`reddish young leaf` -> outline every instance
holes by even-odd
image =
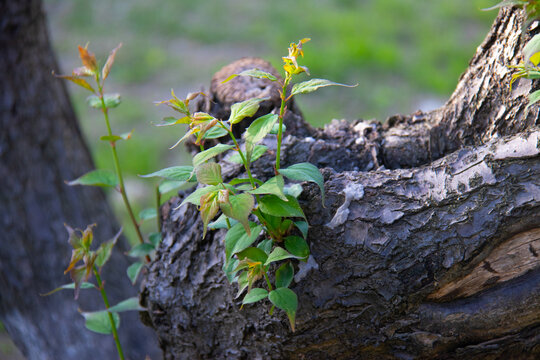
[[[71,81],[77,85],[78,85],[92,92],[93,93],[95,93],[95,91],[91,85],[84,79],[71,75],[57,75],[53,73],[56,77],[65,79]]]
[[[122,47],[122,43],[120,43],[117,47],[112,50],[102,70],[102,79],[105,80],[108,76],[111,68],[114,62],[117,51]]]
[[[85,47],[78,46],[79,53],[83,66],[84,66],[94,73],[97,71],[97,61],[94,54],[89,52]]]

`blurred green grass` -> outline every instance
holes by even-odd
[[[172,87],[179,96],[204,87],[208,88],[211,77],[219,68],[242,56],[259,56],[271,62],[278,68],[289,43],[304,37],[311,37],[312,41],[304,46],[306,56],[302,63],[310,68],[312,76],[342,82],[360,84],[356,89],[325,89],[298,99],[307,120],[319,127],[334,118],[363,119],[377,118],[382,121],[393,113],[410,113],[418,109],[427,110],[440,105],[447,99],[496,15],[495,11],[483,12],[479,9],[495,4],[494,0],[421,1],[409,0],[341,0],[253,1],[227,0],[217,2],[176,0],[147,1],[81,0],[44,0],[54,45],[64,73],[79,65],[75,46],[90,43],[90,48],[100,59],[105,59],[109,51],[120,42],[124,43],[110,77],[109,91],[123,94],[123,104],[111,112],[114,131],[120,133],[135,129],[132,139],[118,145],[123,167],[127,174],[128,190],[134,197],[135,207],[139,210],[146,204],[153,204],[151,181],[139,179],[136,175],[152,172],[163,167],[189,163],[189,158],[180,150],[167,150],[181,134],[183,129],[157,128],[151,126],[169,113],[167,109],[154,106],[153,102],[167,98]],[[84,91],[70,87],[76,111],[98,166],[112,169],[109,146],[96,140],[106,132],[100,113],[86,107]]]

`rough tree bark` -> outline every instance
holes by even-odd
[[[537,84],[522,80],[510,90],[511,71],[507,65],[519,63],[521,47],[539,27],[520,33],[524,17],[519,9],[502,9],[448,102],[435,112],[393,116],[384,125],[359,121],[351,123],[335,121],[323,129],[311,130],[310,136],[297,136],[293,131],[285,140],[285,164],[308,161],[323,168],[327,193],[326,208],[322,208],[317,188],[306,183],[300,199],[310,224],[309,239],[312,254],[307,264],[299,264],[293,288],[300,301],[296,332],[291,333],[285,316],[271,316],[259,306],[246,306],[240,310],[234,287],[228,284],[221,269],[224,259],[223,232],[215,232],[202,239],[202,223],[192,206],[177,207],[182,197],[174,199],[162,209],[164,239],[148,275],[143,298],[150,308],[148,320],[157,332],[166,359],[210,358],[214,359],[275,358],[312,359],[409,359],[413,358],[470,359],[531,359],[540,357],[540,138],[538,106],[526,109],[527,95]],[[270,156],[258,160],[255,171],[259,176],[272,175]],[[224,161],[228,176],[238,175],[240,169]]]
[[[111,238],[119,228],[105,199],[103,192],[97,189],[68,187],[63,181],[74,179],[92,169],[93,163],[80,131],[63,82],[52,77],[51,70],[59,71],[49,43],[44,15],[40,1],[34,0],[0,1],[0,67],[4,70],[0,84],[0,239],[0,319],[17,346],[28,359],[114,359],[117,355],[112,338],[86,331],[71,290],[44,298],[39,295],[68,282],[70,278],[63,274],[71,253],[63,223],[76,227],[85,228],[87,224],[97,223],[96,241],[103,241]],[[138,321],[136,313],[123,318],[122,341],[130,358],[141,359],[148,353],[158,356],[153,334]],[[107,284],[113,303],[137,293],[125,275],[125,269],[129,265],[120,248],[105,269]],[[81,308],[87,311],[100,309],[104,307],[98,294],[85,290],[81,295]]]

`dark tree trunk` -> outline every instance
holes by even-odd
[[[64,224],[84,228],[88,224],[97,223],[96,240],[109,240],[119,228],[101,190],[93,188],[70,188],[63,182],[77,177],[93,169],[92,160],[84,143],[63,82],[53,77],[51,71],[59,72],[48,39],[44,15],[40,0],[5,1],[0,1],[0,68],[4,69],[0,88],[0,235],[0,318],[15,343],[28,359],[113,359],[117,357],[112,337],[96,334],[86,330],[71,290],[44,298],[39,295],[71,281],[63,273],[71,253]],[[136,314],[131,314],[121,324],[122,341],[130,358],[142,359],[147,352],[157,354],[152,335],[138,320]],[[105,269],[108,288],[114,302],[137,294],[124,273],[128,263],[119,249]],[[81,308],[87,311],[102,309],[103,305],[97,294],[85,289],[81,295]]]
[[[314,130],[310,137],[288,136],[285,141],[285,164],[308,161],[322,167],[327,191],[326,209],[321,206],[319,190],[306,183],[300,199],[310,224],[309,239],[312,254],[307,264],[300,263],[293,288],[298,295],[297,331],[291,333],[285,316],[271,316],[260,306],[245,306],[241,311],[234,286],[229,285],[221,269],[224,260],[223,231],[202,237],[202,223],[193,205],[173,210],[182,200],[177,197],[162,209],[164,239],[148,275],[143,297],[150,309],[149,320],[157,332],[166,359],[261,359],[274,358],[317,359],[400,359],[423,358],[460,359],[535,359],[540,357],[540,141],[538,105],[526,110],[527,95],[536,84],[521,80],[510,92],[511,65],[520,62],[520,50],[532,33],[521,35],[522,11],[502,9],[485,41],[480,47],[447,104],[434,112],[392,117],[385,124],[333,122],[323,130]],[[263,157],[257,163],[255,171],[261,177],[272,175],[271,159]],[[239,167],[226,165],[227,176],[239,175]]]

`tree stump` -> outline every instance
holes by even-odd
[[[185,193],[162,208],[163,241],[147,276],[143,299],[150,309],[148,321],[156,331],[166,359],[408,359],[417,358],[464,359],[532,359],[540,357],[540,137],[538,106],[527,107],[527,96],[538,84],[522,79],[510,89],[511,66],[520,62],[522,46],[539,30],[535,23],[522,35],[523,13],[518,9],[502,9],[483,43],[479,47],[448,102],[436,111],[393,116],[385,123],[335,121],[302,137],[290,130],[284,141],[284,166],[307,160],[323,169],[326,192],[326,207],[322,207],[317,187],[305,183],[299,199],[310,223],[308,239],[312,253],[307,263],[299,264],[292,287],[300,299],[295,333],[290,330],[284,313],[268,316],[269,307],[246,305],[241,311],[234,286],[229,285],[222,270],[224,259],[223,231],[212,232],[202,240],[202,222],[194,206],[186,205],[176,209]],[[272,176],[272,156],[265,156],[253,164],[258,177]],[[240,175],[241,169],[222,160],[227,177]]]

